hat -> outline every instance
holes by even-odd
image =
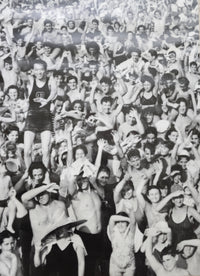
[[[156,223],[154,227],[156,229],[160,232],[163,233],[171,233],[171,230],[168,226],[167,222],[163,221],[160,221]]]
[[[170,124],[171,123],[167,120],[158,120],[160,121],[156,122],[155,126],[158,133],[162,133],[166,132]]]
[[[16,162],[9,160],[7,162],[6,160],[5,166],[6,164],[6,168],[9,172],[13,173],[16,173],[18,170],[18,166],[17,162]]]
[[[178,156],[181,157],[188,157],[186,158],[190,159],[190,155],[188,151],[184,149],[182,150],[179,152],[178,151]]]
[[[181,185],[177,184],[173,184],[171,187],[171,193],[178,191],[183,191],[183,187]]]

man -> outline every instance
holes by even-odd
[[[1,252],[0,257],[0,275],[3,275],[8,276],[6,275],[13,276],[22,276],[22,269],[20,261],[19,256],[16,255],[14,251],[15,243],[15,241],[13,235],[8,231],[6,230],[0,233],[0,248]]]
[[[124,140],[127,136],[130,131],[135,131],[139,132],[140,135],[144,134],[144,129],[143,125],[141,121],[138,113],[136,109],[130,108],[127,113],[125,117],[126,121],[120,125],[119,129],[119,133],[122,140]]]
[[[33,269],[33,274],[36,275],[42,271],[47,273],[46,275],[50,275],[50,270],[53,275],[65,275],[66,271],[68,271],[70,275],[84,276],[84,263],[85,249],[80,238],[67,230],[67,234],[63,227],[62,231],[47,238],[47,235],[58,228],[72,222],[69,217],[64,203],[60,201],[52,199],[50,193],[55,193],[59,187],[54,182],[46,185],[42,184],[22,195],[22,202],[29,211],[30,220],[33,233],[34,255],[33,259],[35,268],[40,268],[38,269]],[[55,258],[57,261],[57,256],[59,256],[59,261],[55,263]],[[40,266],[45,263],[46,264],[45,268]],[[51,264],[54,259],[54,265]]]
[[[33,66],[33,71],[34,77],[30,76],[29,79],[28,89],[29,93],[29,108],[27,116],[26,121],[24,136],[24,157],[26,168],[28,169],[31,163],[31,158],[32,148],[37,131],[41,134],[42,152],[43,160],[44,165],[49,168],[50,155],[50,151],[52,124],[52,120],[50,111],[50,107],[51,101],[55,98],[56,94],[56,89],[55,84],[52,80],[48,79],[46,72],[47,70],[47,65],[44,61],[40,60],[35,60]]]
[[[92,188],[88,177],[84,177],[81,173],[77,176],[76,183],[74,181],[74,193],[72,195],[72,200],[71,202],[73,211],[77,220],[87,219],[87,221],[78,228],[77,234],[79,234],[83,241],[87,251],[88,255],[86,258],[86,276],[94,276],[95,268],[97,264],[97,260],[101,251],[101,232],[102,228],[101,217],[101,200],[99,196],[96,191]],[[77,188],[75,186],[77,182]]]
[[[190,275],[188,271],[184,269],[180,268],[177,267],[178,256],[176,252],[174,252],[170,246],[167,247],[162,251],[161,256],[162,260],[162,264],[155,258],[152,252],[152,239],[159,234],[158,230],[154,228],[150,228],[148,232],[148,235],[146,247],[146,256],[151,267],[154,271],[156,274],[156,276],[185,276]]]

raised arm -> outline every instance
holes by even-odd
[[[146,243],[146,253],[145,251],[147,259],[151,267],[154,271],[157,274],[159,270],[162,270],[162,266],[157,260],[154,256],[152,251],[152,247],[153,237],[159,234],[155,229],[151,228],[152,229],[149,229],[148,233],[148,237]]]
[[[158,203],[156,207],[156,211],[160,212],[170,200],[176,197],[178,197],[185,194],[184,193],[183,191],[177,191],[175,192],[174,192],[170,194],[164,198]]]
[[[117,185],[114,190],[114,199],[115,205],[119,203],[122,198],[121,193],[122,190],[127,181],[130,180],[130,176],[127,172],[124,177]]]

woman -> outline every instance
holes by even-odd
[[[194,233],[194,225],[195,227],[194,221],[196,221],[200,224],[200,216],[199,214],[194,208],[190,207],[184,205],[184,192],[182,187],[178,184],[174,184],[171,188],[171,194],[170,194],[163,199],[160,203],[160,209],[166,205],[169,200],[172,200],[173,206],[169,211],[168,216],[168,224],[169,226],[172,230],[172,243],[175,248],[179,242],[183,240],[183,236],[184,238],[187,233]]]
[[[141,86],[138,86],[131,100],[132,103],[135,103],[140,105],[142,109],[150,107],[155,107],[155,106],[157,103],[157,94],[155,90],[155,83],[152,77],[151,77],[147,75],[143,75],[141,78]]]

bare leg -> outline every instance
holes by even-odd
[[[41,133],[42,150],[43,158],[43,164],[47,167],[45,168],[49,169],[50,159],[50,153],[51,137],[51,132],[49,131],[45,131]]]
[[[24,158],[26,169],[28,169],[32,161],[31,156],[33,143],[34,143],[35,136],[36,134],[34,132],[30,131],[25,131],[24,136]]]
[[[17,209],[16,208],[15,204],[13,200],[9,200],[8,203],[8,222],[7,227],[6,227],[9,232],[13,233],[15,232],[13,228],[13,224],[16,214]]]

